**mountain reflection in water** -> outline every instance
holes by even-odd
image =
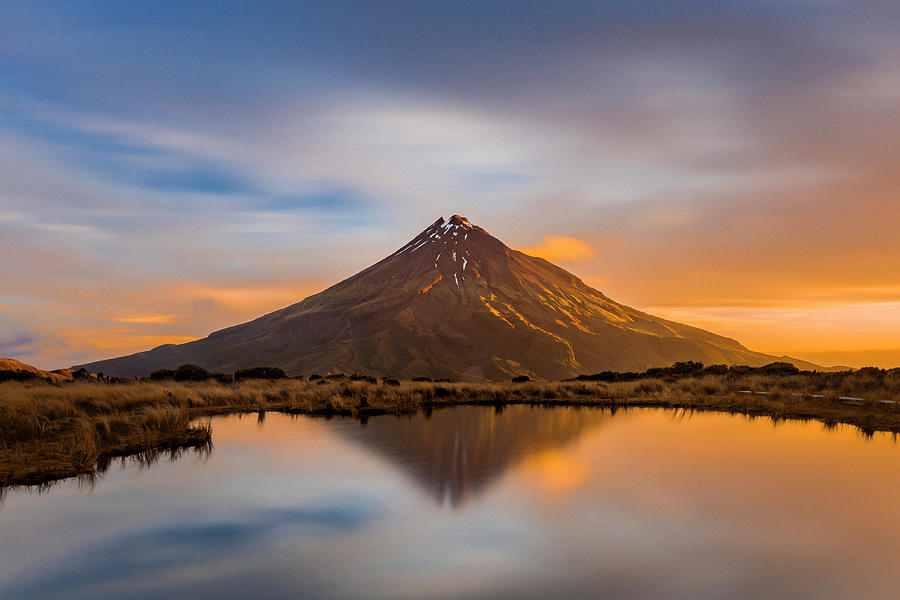
[[[306,600],[466,600],[574,598],[678,599],[789,598],[896,600],[900,582],[897,561],[900,556],[900,448],[889,435],[866,438],[850,427],[827,431],[820,423],[782,422],[711,413],[676,413],[654,409],[611,412],[574,408],[510,407],[499,413],[488,407],[467,406],[408,417],[375,416],[364,425],[352,418],[325,419],[272,413],[213,417],[213,451],[207,455],[188,453],[174,461],[114,465],[90,488],[68,480],[40,494],[10,489],[0,513],[0,598],[92,600],[299,598]]]
[[[553,409],[517,405],[498,409],[473,410],[469,407],[452,407],[406,417],[382,417],[370,419],[363,428],[339,428],[339,433],[395,464],[440,504],[448,503],[456,508],[486,489],[508,469],[531,455],[572,442],[588,430],[601,426],[609,416],[609,412],[596,409],[561,408]]]

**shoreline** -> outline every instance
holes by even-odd
[[[636,407],[720,412],[781,420],[819,421],[826,427],[848,424],[869,437],[876,432],[900,433],[900,406],[893,380],[869,388],[866,400],[855,387],[827,390],[804,389],[797,378],[754,376],[753,380],[708,375],[670,380],[651,379],[623,382],[574,381],[509,383],[375,382],[337,377],[312,382],[291,379],[242,381],[235,386],[214,382],[139,381],[113,384],[89,382],[63,383],[0,383],[0,489],[24,486],[39,486],[70,477],[98,475],[115,459],[188,450],[208,451],[212,443],[211,427],[196,420],[226,414],[277,412],[315,416],[348,416],[363,420],[382,414],[406,415],[444,407],[469,405],[499,407],[517,405],[597,407],[612,410]]]

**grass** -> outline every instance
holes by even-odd
[[[831,426],[843,423],[855,426],[868,435],[877,431],[900,432],[900,395],[900,371],[873,371],[836,374],[803,373],[787,375],[701,375],[676,378],[652,378],[614,382],[590,381],[494,383],[464,383],[417,381],[388,381],[333,376],[311,380],[284,379],[271,381],[247,380],[233,386],[215,381],[195,382],[133,380],[110,384],[82,381],[64,383],[32,382],[0,382],[0,488],[17,485],[38,485],[61,478],[102,472],[114,457],[134,456],[138,460],[154,460],[164,453],[189,448],[205,451],[211,446],[210,426],[197,423],[200,417],[231,413],[275,411],[325,415],[352,415],[363,419],[376,414],[406,414],[429,408],[463,404],[490,405],[518,404],[577,405],[616,408],[633,406],[722,411],[778,419],[814,419]],[[840,399],[849,396],[864,400]]]

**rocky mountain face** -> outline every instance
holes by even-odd
[[[154,370],[193,362],[211,370],[226,372],[259,365],[280,367],[290,374],[345,372],[380,375],[445,377],[466,380],[500,380],[522,374],[538,378],[557,379],[605,370],[638,370],[688,360],[716,363],[762,365],[780,358],[748,350],[736,341],[700,329],[662,319],[615,302],[570,273],[544,260],[512,249],[463,217],[437,220],[396,252],[357,274],[298,303],[243,324],[212,333],[209,337],[181,345],[165,345],[146,352],[84,365],[90,370],[118,376],[144,375]]]

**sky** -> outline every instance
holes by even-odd
[[[114,2],[44,2],[4,0],[0,10],[0,354],[51,369],[194,339],[298,301],[366,267],[399,248],[440,216],[464,215],[511,246],[545,256],[620,302],[738,339],[751,349],[811,359],[822,364],[896,366],[900,364],[900,8],[896,1],[608,2]]]

